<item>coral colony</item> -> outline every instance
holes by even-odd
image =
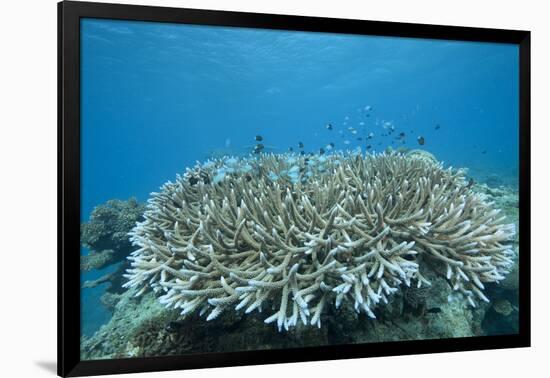
[[[252,157],[219,159],[196,165],[174,181],[163,185],[160,192],[152,195],[143,218],[131,232],[131,240],[137,248],[130,256],[131,268],[127,270],[125,288],[136,288],[138,296],[150,288],[158,294],[160,303],[179,310],[183,316],[198,312],[210,320],[229,310],[245,312],[264,311],[266,323],[276,323],[279,330],[286,330],[298,324],[321,326],[321,314],[330,306],[349,306],[375,319],[376,307],[388,303],[391,295],[403,289],[429,287],[430,283],[423,273],[428,265],[448,280],[456,295],[472,306],[479,300],[489,301],[484,292],[484,284],[503,280],[513,266],[514,253],[510,242],[516,231],[482,194],[472,191],[462,171],[444,167],[427,153],[414,151],[408,154],[387,153],[381,154],[339,153],[328,155],[264,154]]]

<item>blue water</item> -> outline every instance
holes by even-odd
[[[81,220],[85,221],[95,206],[113,198],[124,199],[135,196],[142,202],[163,183],[197,161],[219,153],[244,154],[250,152],[259,133],[269,151],[283,152],[303,141],[306,150],[315,152],[332,142],[336,149],[372,146],[371,151],[381,151],[388,146],[426,149],[449,165],[469,168],[472,176],[483,177],[492,174],[517,184],[518,160],[518,86],[519,54],[516,45],[329,34],[91,19],[82,19],[81,24],[81,109],[82,193]],[[110,315],[97,304],[103,287],[85,291],[83,298],[83,332],[90,335]],[[382,137],[384,121],[396,127],[392,136]],[[405,145],[395,139],[399,132],[406,132]],[[97,278],[100,272],[83,274],[83,279]],[[366,143],[365,136],[372,131],[376,136]],[[420,135],[426,140],[422,147],[416,141]],[[358,134],[352,134],[348,127],[356,128]],[[325,127],[327,123],[333,124],[333,131]]]

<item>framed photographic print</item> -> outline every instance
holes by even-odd
[[[530,346],[529,232],[530,34],[526,31],[504,30],[63,1],[59,5],[59,376],[74,376],[148,371]]]

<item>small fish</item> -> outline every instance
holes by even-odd
[[[367,145],[366,148],[366,149],[370,149],[373,147],[371,145]]]
[[[370,113],[369,115],[367,112],[366,117],[370,117]]]
[[[289,147],[289,151],[292,152],[293,152],[293,147]]]
[[[372,132],[370,132],[367,137],[368,139],[372,139],[374,137],[374,133]]]
[[[474,184],[475,182],[473,178],[470,178],[467,185],[466,186],[467,188],[471,188]]]
[[[253,153],[258,154],[262,152],[264,150],[265,146],[263,144],[259,143],[254,147],[253,152]]]
[[[365,106],[364,110],[367,111],[371,111],[372,110],[372,106],[368,105],[366,106]]]
[[[300,152],[300,155],[305,155],[305,153],[302,149]]]
[[[440,129],[440,125],[438,124],[436,124],[435,129],[435,130],[439,130]]]
[[[301,142],[299,142],[298,145],[299,148],[302,149],[304,148],[304,144]]]
[[[325,151],[322,147],[319,149],[319,154],[322,155],[326,152]]]
[[[256,135],[255,138],[255,140],[259,142],[263,141],[263,137],[260,135]]]
[[[421,136],[420,135],[417,139],[419,145],[424,145],[425,143],[425,138]]]
[[[366,124],[364,122],[360,122],[359,124],[360,126],[364,126]]]
[[[361,141],[364,139],[361,137],[357,137],[356,140]]]
[[[346,140],[343,142],[345,145],[349,145],[350,143],[350,141],[349,140]]]
[[[166,325],[164,329],[168,332],[175,332],[179,331],[182,327],[184,323],[181,321],[172,321]]]
[[[485,154],[487,153],[487,150],[484,150],[480,153]]]
[[[441,312],[442,311],[441,308],[437,307],[433,307],[435,308],[426,309],[427,313],[436,314]]]
[[[332,130],[333,128],[332,123],[331,125],[330,123],[326,125],[326,127],[328,130]]]
[[[329,144],[325,146],[326,150],[330,151],[331,149],[332,151],[333,146],[330,145],[332,144]]]

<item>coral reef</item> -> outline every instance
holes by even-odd
[[[80,270],[84,271],[88,271],[96,269],[101,269],[109,265],[113,262],[115,252],[111,249],[107,249],[99,252],[95,251],[91,251],[88,255],[81,256],[80,263]]]
[[[89,249],[89,253],[80,257],[80,270],[87,271],[106,268],[111,265],[123,262],[116,273],[112,273],[95,280],[84,282],[83,288],[91,288],[106,282],[110,284],[112,288],[120,289],[122,276],[120,271],[126,269],[126,257],[132,250],[132,246],[128,238],[128,233],[135,226],[136,222],[143,220],[143,214],[145,210],[145,204],[141,204],[134,197],[127,200],[110,200],[103,204],[96,206],[92,212],[88,222],[81,224],[81,245]]]
[[[392,153],[379,155],[337,154],[327,156],[265,155],[255,158],[225,158],[199,164],[172,182],[167,183],[150,199],[144,218],[131,232],[131,240],[138,249],[131,253],[125,288],[137,288],[137,296],[151,288],[165,307],[178,309],[183,316],[208,313],[207,320],[213,320],[230,307],[248,314],[255,310],[276,309],[264,321],[268,323],[275,322],[280,330],[303,324],[320,326],[323,313],[347,306],[374,318],[379,305],[389,303],[393,295],[410,286],[419,288],[431,285],[423,265],[432,264],[450,284],[457,298],[475,306],[478,299],[489,302],[484,292],[485,284],[502,281],[513,265],[514,253],[509,243],[515,233],[515,225],[505,223],[505,219],[482,194],[474,192],[466,182],[462,171],[443,167],[425,155]]]
[[[108,251],[111,251],[110,258],[101,259],[95,264],[92,263],[84,264],[83,268],[87,270],[94,269],[99,269],[116,260],[120,262],[131,249],[131,245],[128,239],[128,232],[134,227],[136,222],[142,220],[142,216],[145,209],[145,205],[138,202],[136,198],[131,198],[125,201],[119,200],[109,200],[104,204],[96,206],[92,212],[89,221],[81,225],[81,244],[95,254],[104,254]]]
[[[112,319],[91,337],[82,339],[81,356],[82,360],[97,359],[176,355],[211,352],[230,352],[246,350],[261,350],[342,344],[459,337],[479,336],[484,334],[481,323],[489,306],[479,306],[474,309],[454,299],[452,289],[445,278],[436,273],[428,266],[424,274],[432,283],[423,305],[424,311],[407,312],[406,294],[399,292],[391,297],[388,304],[377,311],[378,322],[366,322],[349,306],[343,306],[338,309],[329,306],[321,318],[324,326],[320,329],[299,324],[285,333],[276,332],[270,325],[264,323],[261,313],[254,312],[246,315],[240,312],[227,311],[208,323],[201,320],[196,313],[182,320],[177,310],[168,310],[156,300],[153,291],[135,298],[136,288],[119,295],[115,303]]]

